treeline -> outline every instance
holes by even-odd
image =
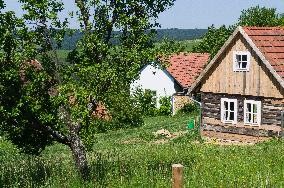
[[[158,29],[157,32],[157,42],[161,41],[162,39],[166,38],[177,41],[190,40],[201,38],[207,31],[207,29],[181,29],[173,28],[171,29]],[[64,40],[63,40],[61,49],[66,50],[70,50],[74,49],[76,44],[78,40],[82,38],[83,34],[78,30],[74,30],[72,36],[65,36]],[[114,44],[118,44],[119,42],[115,37],[110,41]],[[120,32],[116,31],[112,33],[115,36],[120,34]]]

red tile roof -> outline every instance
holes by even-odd
[[[252,40],[254,43],[274,69],[283,80],[284,80],[284,27],[243,27],[243,29],[246,33]]]
[[[203,70],[207,64],[210,56],[208,53],[182,53],[171,56],[169,59],[170,65],[167,69],[167,70],[176,80],[183,88],[187,88],[191,86],[191,85]]]

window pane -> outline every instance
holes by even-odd
[[[242,62],[242,67],[240,68],[246,69],[247,67],[247,62]]]
[[[230,102],[230,111],[234,111],[234,102]]]
[[[230,112],[226,111],[225,110],[224,120],[228,120],[229,119],[228,116],[229,114],[228,113]]]
[[[251,113],[246,113],[246,122],[251,123],[252,115]]]
[[[253,123],[258,123],[257,120],[257,114],[253,114]]]
[[[234,119],[234,112],[230,112],[230,117],[229,118],[231,119],[228,119],[233,121]]]
[[[242,61],[247,61],[247,55],[242,55]]]
[[[242,66],[242,62],[238,62],[238,67],[236,68],[240,69]]]
[[[253,104],[253,113],[257,113],[257,104]]]
[[[224,101],[224,104],[225,110],[228,110],[228,102],[226,101]]]
[[[238,62],[241,61],[241,55],[236,55],[236,58]]]
[[[251,112],[251,103],[247,103],[247,112]]]

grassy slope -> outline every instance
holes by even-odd
[[[182,163],[185,167],[185,179],[186,187],[268,187],[272,186],[279,187],[284,186],[284,143],[276,140],[270,142],[252,146],[219,146],[194,142],[194,134],[189,133],[182,137],[172,140],[164,144],[155,144],[154,141],[162,139],[152,136],[152,132],[165,128],[172,132],[186,130],[186,126],[191,116],[187,115],[172,117],[158,117],[146,119],[144,127],[132,129],[115,131],[111,131],[107,133],[98,134],[95,146],[95,151],[87,153],[91,164],[93,180],[83,184],[87,187],[170,187],[171,181],[171,164],[176,163]],[[40,157],[32,157],[21,154],[10,144],[4,141],[0,141],[0,187],[8,186],[17,187],[82,187],[83,183],[79,179],[75,171],[70,153],[68,148],[57,144],[46,149]]]
[[[185,46],[185,51],[191,51],[193,46],[199,43],[197,42],[200,42],[200,39],[195,39],[197,40],[191,40],[177,41],[180,43]],[[69,50],[60,50],[56,51],[58,52],[58,57],[61,62],[65,62],[68,54],[71,51]]]
[[[65,62],[69,52],[71,51],[69,50],[57,50],[58,56],[59,61],[61,62]]]
[[[190,40],[180,41],[181,44],[185,46],[185,51],[191,51],[194,45],[198,44],[201,40],[202,39],[197,39],[195,40]]]

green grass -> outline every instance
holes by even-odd
[[[185,51],[191,52],[190,51],[192,50],[193,46],[198,44],[201,40],[202,39],[197,39],[195,40],[190,40],[180,41],[181,44],[185,46]]]
[[[71,51],[69,50],[57,50],[57,52],[58,58],[60,62],[66,62],[67,57],[69,52]]]
[[[173,139],[169,139],[167,143],[161,144],[154,143],[162,139],[167,140],[167,138],[157,138],[151,133],[161,129],[166,129],[172,132],[185,131],[187,123],[192,117],[188,115],[181,115],[174,117],[162,117],[146,118],[144,127],[132,129],[114,131],[98,134],[95,141],[94,151],[88,153],[91,168],[92,178],[90,181],[86,182],[81,181],[74,167],[71,155],[69,149],[59,144],[49,147],[38,157],[33,157],[22,154],[12,145],[8,142],[0,140],[0,187],[171,187],[171,165],[174,163],[180,163],[184,165],[184,178],[186,187],[284,187],[284,142],[280,140],[273,140],[269,142],[251,146],[219,146],[196,142],[196,132],[192,131],[179,138]]]

